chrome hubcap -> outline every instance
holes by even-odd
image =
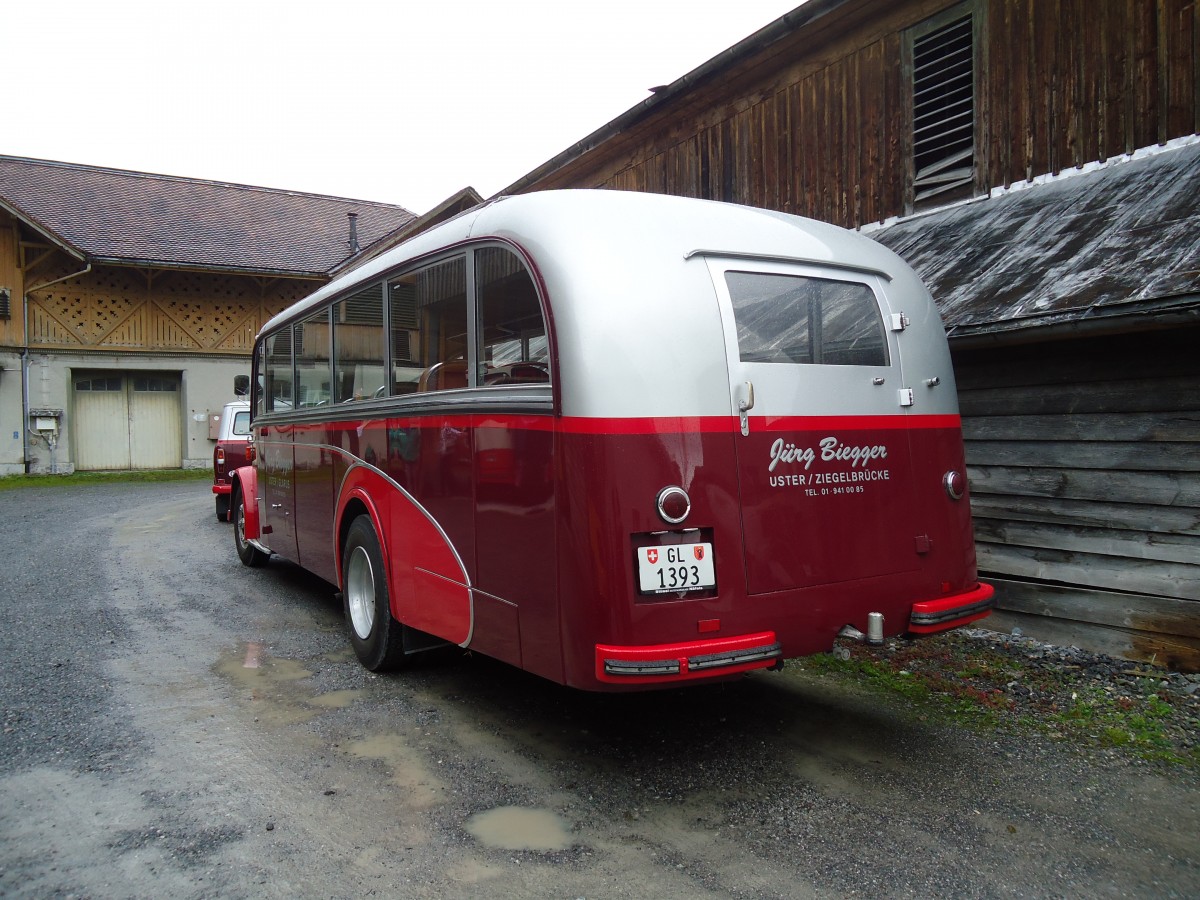
[[[357,546],[352,552],[347,564],[345,593],[351,624],[357,636],[364,640],[368,638],[372,629],[375,612],[375,595],[373,571],[371,561],[365,549]]]

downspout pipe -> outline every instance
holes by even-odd
[[[22,361],[21,370],[22,375],[23,459],[25,474],[30,474],[30,436],[38,436],[30,427],[30,399],[29,372],[30,352],[29,329],[29,306],[31,294],[67,280],[83,276],[92,271],[92,263],[88,262],[83,269],[27,289],[23,293],[23,344],[21,352]]]

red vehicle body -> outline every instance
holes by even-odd
[[[216,518],[222,522],[228,521],[230,502],[231,482],[230,477],[233,472],[249,463],[250,429],[250,404],[248,400],[234,400],[224,405],[218,425],[218,436],[213,455],[214,482],[212,490],[215,495]]]
[[[957,401],[944,334],[928,293],[899,258],[865,238],[796,217],[722,204],[615,192],[554,192],[505,199],[465,214],[332,283],[266,325],[255,349],[253,428],[256,460],[233,475],[235,538],[243,563],[260,566],[274,552],[342,586],[352,644],[365,666],[391,668],[436,640],[472,648],[563,684],[594,690],[660,687],[727,677],[829,649],[844,628],[879,635],[928,634],[987,616],[993,592],[977,578]]]

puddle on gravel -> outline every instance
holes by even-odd
[[[316,693],[306,690],[303,682],[314,674],[297,661],[269,656],[260,642],[248,642],[242,646],[223,655],[214,667],[215,672],[228,680],[251,702],[252,710],[258,720],[272,726],[297,724],[310,720],[324,710],[345,708],[361,697],[361,691],[349,690]]]
[[[418,754],[401,736],[393,734],[374,735],[349,744],[345,748],[350,754],[361,759],[372,759],[380,761],[389,769],[392,783],[403,790],[408,804],[417,808],[428,808],[439,802],[445,789],[443,781],[419,762]]]
[[[492,849],[546,851],[563,850],[570,846],[570,839],[566,824],[559,816],[547,810],[518,807],[501,807],[476,814],[467,821],[466,830],[484,845]]]

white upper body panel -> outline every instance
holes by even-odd
[[[422,234],[337,279],[267,323],[265,331],[358,284],[403,268],[407,263],[466,242],[499,239],[516,245],[528,256],[544,286],[556,344],[558,386],[564,415],[615,418],[721,416],[732,415],[725,332],[709,262],[756,259],[755,268],[774,262],[826,277],[864,282],[879,296],[885,322],[902,311],[909,323],[902,333],[888,332],[891,347],[900,349],[906,384],[889,384],[876,409],[840,410],[840,414],[900,413],[893,388],[913,388],[915,413],[957,413],[957,403],[949,356],[937,308],[914,272],[893,252],[861,235],[825,223],[751,207],[661,195],[603,190],[566,190],[520,195],[491,202]],[[797,366],[816,390],[797,391],[796,409],[766,411],[782,415],[829,414],[837,398],[826,397],[821,410],[802,408],[803,396],[826,396],[819,387],[822,366]],[[940,383],[935,391],[924,383],[936,377]]]

